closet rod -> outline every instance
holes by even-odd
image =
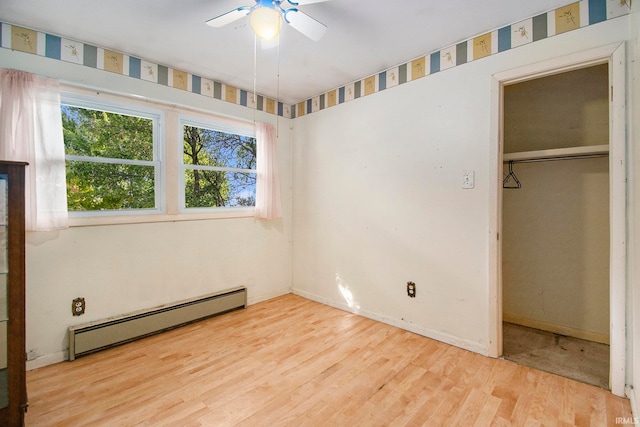
[[[608,157],[608,153],[600,153],[602,154],[597,154],[574,156],[564,156],[544,158],[528,159],[512,160],[504,160],[503,163],[507,163],[511,161],[514,163],[524,163],[539,162],[554,161],[567,160],[586,159],[593,158]]]

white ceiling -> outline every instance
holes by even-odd
[[[253,91],[255,83],[257,93],[293,104],[469,38],[567,4],[569,0],[385,0],[334,0],[301,6],[300,10],[326,25],[328,29],[321,41],[313,42],[290,27],[283,27],[280,38],[280,48],[263,49],[258,42],[254,74],[254,37],[246,17],[224,28],[213,28],[205,25],[205,21],[240,6],[255,4],[252,0],[1,0],[0,5],[0,21],[22,26],[111,49],[227,84]]]

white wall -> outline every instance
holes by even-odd
[[[30,368],[62,360],[68,347],[67,326],[157,306],[241,285],[247,286],[249,304],[290,292],[291,196],[290,119],[278,118],[280,168],[281,168],[284,219],[268,222],[244,218],[78,227],[58,232],[27,233],[27,314],[27,350],[30,358],[39,357],[29,363]],[[0,48],[0,62],[4,68],[15,68],[125,94],[134,94],[245,120],[254,120],[254,111],[244,107],[106,72]],[[87,306],[86,315],[79,317],[71,317],[71,300],[77,297],[85,297]],[[276,116],[256,111],[255,119],[276,124]]]
[[[489,245],[496,237],[489,224],[491,174],[490,115],[492,74],[555,57],[628,39],[628,18],[624,17],[561,35],[467,64],[313,114],[295,119],[293,155],[294,175],[293,287],[294,292],[375,318],[482,353],[488,353],[491,327],[489,320]],[[461,176],[464,169],[475,170],[476,189],[461,190]],[[417,283],[417,298],[407,298],[405,287],[409,279]]]

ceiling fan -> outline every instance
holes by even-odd
[[[268,40],[274,38],[279,32],[283,21],[312,40],[316,41],[320,40],[326,31],[327,27],[323,24],[299,10],[297,6],[327,1],[329,0],[255,0],[256,5],[250,6],[243,6],[206,21],[206,24],[215,27],[222,27],[238,20],[250,14],[251,25],[257,35],[263,39]]]

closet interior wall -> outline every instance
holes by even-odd
[[[603,343],[609,343],[609,161],[606,155],[599,154],[595,157],[553,158],[532,162],[516,162],[511,165],[522,188],[503,190],[503,232],[502,249],[503,317],[505,321]],[[602,64],[505,86],[504,91],[504,158],[517,153],[604,146],[609,142],[608,64]],[[504,164],[504,176],[508,175],[508,163]]]

